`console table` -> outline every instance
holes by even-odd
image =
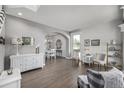
[[[34,69],[39,68],[43,68],[43,67],[45,64],[45,58],[44,54],[40,53],[41,54],[30,54],[18,55],[14,55],[10,56],[11,64],[10,62],[11,68],[19,68],[21,72],[23,72]]]
[[[62,50],[60,49],[56,49],[56,55],[58,56],[62,56]]]

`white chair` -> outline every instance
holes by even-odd
[[[55,60],[56,58],[56,49],[51,49],[50,57],[52,58],[53,56]]]
[[[80,57],[80,50],[74,50],[73,53],[72,57],[72,61],[74,65],[77,64],[75,65],[79,65]]]
[[[101,69],[101,66],[105,66],[104,67],[106,71],[107,64],[108,66],[107,61],[107,55],[103,53],[98,53],[100,54],[96,54],[96,59],[93,61],[98,64],[98,68]]]
[[[46,50],[45,54],[46,58],[46,59],[50,59],[50,50]]]
[[[92,63],[93,65],[93,55],[91,54],[84,54],[82,55],[83,61],[83,63],[85,63],[89,64],[89,68]]]

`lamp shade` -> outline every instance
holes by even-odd
[[[22,39],[20,38],[12,38],[12,39],[11,43],[15,45],[19,45],[20,44],[21,46],[22,42]]]

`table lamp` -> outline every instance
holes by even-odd
[[[12,38],[12,42],[10,42],[14,45],[16,45],[16,55],[19,55],[19,45],[22,45],[22,39],[20,38],[14,37],[16,38]]]

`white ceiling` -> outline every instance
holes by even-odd
[[[77,29],[82,29],[86,27],[105,22],[109,22],[115,20],[119,20],[121,16],[120,15],[120,11],[119,6],[102,6],[82,5],[56,5],[41,5],[37,12],[34,12],[30,10],[23,7],[18,7],[12,8],[11,6],[7,6],[6,9],[6,10],[8,14],[20,17],[26,19],[43,24],[60,29],[67,31],[73,31]],[[18,11],[24,14],[21,16],[17,15]]]

